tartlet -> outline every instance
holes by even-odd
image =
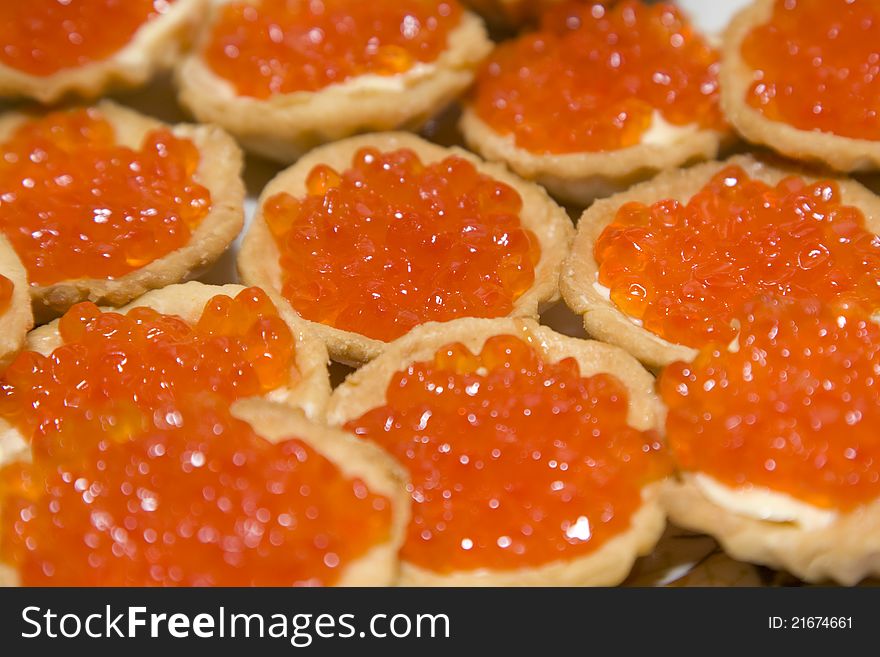
[[[723,162],[704,163],[685,170],[666,172],[625,192],[598,201],[584,213],[580,220],[570,255],[563,266],[560,287],[565,303],[576,313],[582,315],[586,330],[591,336],[620,346],[651,367],[662,367],[678,360],[690,361],[698,353],[692,346],[671,342],[644,328],[617,307],[599,285],[599,268],[594,252],[595,245],[605,229],[614,222],[619,210],[631,202],[647,206],[668,199],[684,204],[703,188],[715,175],[731,166],[741,167],[751,179],[774,185],[790,175],[809,182],[818,181],[816,174],[781,164],[777,165],[748,156],[735,156]],[[863,213],[865,228],[872,233],[880,232],[880,198],[855,181],[846,179],[831,179],[840,191],[841,203],[858,208]]]
[[[0,237],[0,277],[5,280],[0,280],[0,352],[0,372],[24,345],[26,333],[34,326],[26,273],[20,261],[11,246],[5,238]]]
[[[279,443],[293,437],[299,440],[334,465],[345,478],[361,480],[370,493],[389,499],[392,509],[392,519],[387,539],[371,546],[366,552],[342,565],[333,586],[388,586],[395,583],[399,566],[397,552],[403,541],[409,516],[409,501],[405,491],[405,474],[395,462],[377,447],[355,439],[345,432],[307,419],[299,410],[273,402],[254,398],[236,402],[232,409],[232,416],[247,423],[257,435],[273,443]],[[0,586],[15,586],[19,584],[19,576],[12,567],[0,563]],[[15,454],[4,454],[0,461],[0,467],[7,465],[17,458],[28,458],[26,451]]]
[[[63,313],[75,303],[85,300],[107,305],[120,306],[149,290],[180,282],[194,275],[221,256],[239,233],[243,224],[244,185],[241,177],[242,155],[234,141],[220,129],[214,126],[182,124],[170,127],[154,119],[108,101],[103,101],[85,111],[89,118],[107,122],[112,126],[118,145],[135,149],[141,147],[142,141],[151,130],[168,128],[174,137],[186,140],[198,149],[198,165],[191,177],[192,182],[203,186],[210,195],[210,205],[185,245],[117,277],[105,278],[73,278],[46,284],[31,283],[30,287],[35,317],[38,322],[44,322]],[[0,117],[0,142],[7,140],[19,129],[27,126],[30,115],[13,112]],[[114,208],[109,210],[127,211],[125,207]],[[81,207],[82,212],[96,212]]]
[[[282,270],[279,261],[280,251],[264,217],[264,204],[275,195],[284,191],[297,198],[306,194],[306,180],[316,166],[328,166],[340,172],[351,165],[353,157],[363,148],[372,148],[384,153],[404,149],[412,151],[426,164],[440,161],[449,156],[454,156],[470,163],[478,172],[515,190],[522,200],[522,209],[519,214],[521,225],[537,237],[540,248],[540,259],[534,268],[534,280],[531,287],[514,300],[511,316],[536,317],[541,306],[558,298],[557,281],[561,262],[567,252],[573,228],[567,215],[540,187],[517,178],[500,166],[484,162],[461,149],[441,147],[406,133],[384,133],[355,137],[316,149],[277,176],[264,190],[259,199],[257,213],[243,241],[238,261],[240,276],[244,282],[280,293],[283,287]],[[348,363],[364,363],[385,349],[386,342],[355,332],[313,322],[313,329],[326,343],[333,359]]]
[[[481,19],[467,11],[462,13],[460,23],[449,33],[446,47],[434,61],[417,63],[397,75],[359,75],[313,90],[271,94],[266,99],[239,94],[234,85],[214,71],[205,61],[204,52],[212,36],[211,29],[218,17],[215,10],[194,51],[182,61],[176,71],[180,100],[200,121],[216,123],[234,135],[245,148],[273,160],[290,163],[315,146],[362,132],[399,129],[416,129],[451,102],[472,83],[475,69],[492,48]]]
[[[298,374],[296,384],[291,388],[286,386],[270,392],[267,396],[269,400],[294,406],[301,409],[310,418],[321,419],[330,393],[329,376],[327,370],[328,359],[326,349],[307,324],[291,311],[287,305],[269,295],[284,323],[292,330],[295,347],[295,364]],[[209,300],[218,295],[233,297],[245,290],[244,286],[232,284],[222,285],[210,285],[192,281],[187,283],[170,285],[147,293],[121,308],[104,308],[104,312],[116,312],[124,314],[135,308],[149,307],[160,313],[177,316],[191,324],[197,321]],[[59,319],[31,330],[27,337],[25,348],[46,355],[63,344],[58,329]]]
[[[667,407],[666,434],[668,447],[680,472],[678,481],[670,481],[661,496],[671,520],[681,527],[712,535],[732,558],[788,571],[809,583],[831,579],[849,586],[880,572],[880,508],[874,427],[880,408],[875,379],[880,351],[880,330],[869,315],[818,303],[766,298],[756,302],[743,319],[738,347],[725,350],[715,347],[704,348],[692,363],[677,363],[664,370],[657,387]]]
[[[661,29],[668,30],[667,40],[677,37],[692,50],[690,57],[706,68],[690,71],[701,79],[689,82],[700,85],[699,102],[710,99],[708,108],[694,109],[688,122],[683,109],[669,105],[679,116],[670,122],[652,100],[639,98],[638,102],[653,105],[653,112],[634,140],[622,133],[616,143],[589,144],[587,135],[607,129],[631,112],[619,104],[639,97],[631,91],[617,92],[613,106],[609,100],[598,101],[595,94],[608,93],[600,84],[595,91],[570,83],[570,89],[556,91],[556,98],[566,98],[568,106],[559,112],[525,98],[525,94],[552,84],[563,74],[550,72],[551,67],[563,65],[603,73],[615,82],[627,79],[622,71],[596,64],[617,57],[617,62],[641,61],[640,45],[608,46],[624,39],[627,33],[640,34],[633,28],[621,28],[617,36],[606,26],[607,16],[619,17],[634,8],[641,12],[677,12],[674,7],[664,4],[660,10],[629,2],[610,8],[570,2],[546,14],[540,31],[500,45],[484,66],[462,112],[460,128],[468,145],[489,160],[501,161],[526,179],[537,181],[562,200],[583,207],[594,200],[626,188],[660,171],[715,157],[730,135],[717,106],[716,56],[708,43],[686,26],[686,19],[678,13],[672,13]],[[594,123],[567,137],[564,145],[548,143],[544,137],[528,136],[525,128],[531,121],[554,140],[569,133],[559,127],[579,117]],[[644,76],[643,93],[651,94],[657,79],[673,80],[662,66],[651,75],[632,71],[630,77]],[[522,90],[500,85],[504,75],[524,85]],[[621,107],[618,117],[604,116],[612,107]],[[594,39],[583,45],[574,39]],[[683,69],[688,59],[674,65]],[[675,85],[688,84],[676,78]],[[633,124],[643,119],[628,119]],[[503,125],[494,124],[503,118]]]
[[[621,350],[601,343],[564,337],[527,319],[461,319],[450,322],[424,324],[390,345],[382,355],[351,375],[333,394],[328,411],[327,421],[363,435],[358,427],[367,413],[384,406],[387,399],[387,389],[395,377],[412,371],[415,362],[430,360],[446,347],[467,349],[472,354],[478,354],[489,340],[502,336],[524,342],[550,364],[566,359],[576,361],[582,377],[610,374],[623,385],[628,395],[628,405],[625,412],[627,425],[641,431],[652,431],[662,426],[663,409],[655,396],[652,377],[632,358]],[[619,583],[626,577],[636,557],[649,553],[666,527],[658,502],[663,478],[659,482],[652,480],[641,489],[641,503],[628,518],[628,526],[588,553],[521,567],[499,569],[488,567],[438,572],[410,562],[402,554],[401,585],[425,586],[430,585],[500,586],[509,585],[610,585]],[[467,433],[442,436],[453,445],[438,446],[440,452],[461,453],[455,446],[455,440],[466,440]],[[411,491],[414,499],[422,485],[427,490],[451,483],[417,481],[414,473]],[[527,503],[519,496],[515,501],[495,500],[494,508]],[[432,416],[429,409],[422,417],[423,424]],[[480,502],[464,502],[471,508]],[[484,377],[482,366],[475,374]],[[461,549],[470,550],[463,539]],[[578,522],[590,526],[585,517]],[[483,476],[489,478],[490,465]]]
[[[772,120],[748,103],[746,99],[752,85],[764,79],[745,60],[742,51],[744,41],[754,29],[767,23],[773,15],[776,0],[756,0],[735,16],[725,32],[722,65],[720,74],[722,104],[726,115],[735,128],[749,141],[767,146],[791,158],[818,163],[842,172],[880,169],[880,141],[838,135],[831,132],[798,128],[782,120]],[[809,101],[810,96],[806,91],[794,89],[794,97]],[[844,70],[840,79],[857,79],[857,75]],[[821,25],[826,24],[826,18],[818,15],[814,22]],[[865,87],[869,78],[876,78],[876,73],[865,72]],[[829,3],[822,3],[827,10],[838,11]],[[839,36],[840,40],[852,39],[853,35]],[[874,21],[875,27],[880,17],[879,10]],[[875,42],[872,38],[868,43],[872,47]],[[853,68],[860,63],[853,61]]]
[[[661,498],[671,521],[680,526],[711,535],[718,540],[727,554],[739,561],[757,563],[773,568],[787,570],[800,579],[809,582],[821,582],[832,579],[842,584],[854,585],[866,577],[880,572],[876,556],[880,550],[877,538],[880,528],[880,502],[842,516],[833,523],[821,528],[806,529],[795,523],[768,521],[731,511],[708,499],[691,477],[684,476],[680,481],[663,491]]]
[[[41,75],[29,73],[0,62],[0,95],[29,97],[44,103],[52,103],[69,93],[95,98],[111,87],[131,87],[143,84],[157,72],[171,67],[178,59],[182,50],[189,42],[208,0],[175,0],[170,3],[156,2],[155,5],[165,5],[163,11],[137,28],[129,41],[118,50],[103,58],[97,58],[75,67],[59,67],[51,74]],[[23,29],[11,22],[10,29]]]

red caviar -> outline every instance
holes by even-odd
[[[880,51],[877,46],[880,41],[880,4],[873,0],[777,0],[768,22],[753,29],[744,40],[741,51],[745,62],[756,72],[756,80],[747,92],[746,101],[769,119],[786,123],[803,130],[817,130],[857,139],[880,140]]]
[[[435,572],[467,571],[481,568],[513,569],[584,557],[629,528],[632,515],[642,504],[641,489],[669,472],[657,432],[636,430],[627,423],[628,391],[614,375],[604,373],[583,378],[573,357],[549,363],[531,346],[515,336],[503,335],[489,338],[479,354],[473,354],[460,342],[441,348],[431,361],[414,363],[394,376],[388,386],[386,404],[345,425],[358,436],[378,442],[408,468],[412,483],[412,518],[401,556],[409,562]]]
[[[255,2],[232,2],[221,8],[204,53],[204,59],[216,74],[232,83],[239,94],[259,98],[301,91],[314,91],[365,74],[389,76],[405,72],[418,63],[431,63],[446,49],[448,36],[460,23],[462,12],[457,0],[396,0],[392,2],[365,2],[361,0],[323,0],[319,2],[291,2],[287,0],[259,0]]]
[[[520,224],[521,199],[516,190],[477,171],[473,164],[457,155],[424,165],[412,150],[404,149],[383,153],[371,148],[356,152],[350,168],[340,173],[325,165],[314,167],[307,180],[308,195],[298,199],[284,192],[267,199],[262,213],[280,250],[284,295],[298,312],[307,319],[381,340],[392,340],[425,321],[444,321],[463,316],[498,317],[511,313],[515,301],[534,283],[534,269],[541,256],[537,238]]]
[[[211,192],[193,179],[201,158],[197,147],[188,139],[176,137],[164,127],[147,133],[139,150],[119,145],[112,125],[96,109],[83,109],[53,113],[24,122],[2,145],[3,157],[0,161],[0,226],[24,264],[32,284],[47,285],[74,278],[115,278],[131,272],[186,245],[195,230],[211,208]]]
[[[129,43],[143,24],[168,11],[174,0],[76,0],[72,1],[50,0],[9,0],[0,4],[0,63],[31,75],[48,76],[64,69],[81,67],[93,62],[109,58]]]
[[[727,343],[737,335],[734,320],[740,319],[744,307],[757,295],[770,293],[826,301],[841,300],[870,312],[880,308],[880,239],[865,228],[865,218],[859,209],[843,204],[837,183],[826,181],[809,183],[798,177],[786,177],[774,187],[752,179],[737,165],[720,170],[687,204],[665,199],[650,206],[637,203],[623,205],[595,243],[594,254],[599,265],[599,283],[610,289],[610,298],[625,314],[642,321],[645,328],[672,342],[698,347],[712,342]]]
[[[693,29],[673,5],[665,3],[649,6],[627,0],[608,8],[599,3],[568,3],[545,13],[540,30],[500,45],[479,74],[472,101],[476,113],[497,132],[511,136],[519,147],[538,153],[562,153],[615,150],[638,144],[653,123],[655,110],[673,125],[698,124],[705,128],[724,128],[724,122],[718,103],[718,54]]]
[[[687,471],[704,473],[731,487],[757,486],[788,494],[818,507],[847,510],[880,498],[880,396],[880,328],[865,315],[835,309],[813,301],[772,300],[764,298],[750,305],[743,315],[736,351],[716,342],[703,348],[693,363],[676,363],[665,369],[659,382],[659,392],[668,406],[667,439],[678,465]]]
[[[75,306],[59,322],[63,344],[46,357],[32,351],[19,355],[0,380],[0,415],[31,439],[32,463],[15,462],[0,471],[0,558],[15,567],[25,585],[280,585],[333,583],[345,565],[389,534],[389,501],[369,492],[363,482],[345,477],[336,467],[296,437],[272,444],[229,412],[234,400],[265,393],[295,380],[293,335],[263,291],[251,287],[234,298],[217,296],[208,303],[196,324],[143,307],[122,314],[101,311],[90,302]]]
[[[0,315],[8,309],[11,304],[14,290],[14,284],[10,279],[0,274]]]

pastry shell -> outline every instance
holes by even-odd
[[[291,163],[311,148],[362,132],[401,129],[417,129],[461,94],[473,81],[476,68],[492,48],[481,19],[465,11],[460,25],[450,33],[447,48],[435,61],[417,67],[399,75],[380,79],[381,84],[363,84],[379,76],[361,76],[311,92],[305,91],[276,95],[263,99],[239,95],[232,84],[215,73],[204,60],[199,46],[175,69],[180,101],[201,121],[216,123],[234,135],[245,148],[265,157],[284,163]],[[202,43],[211,36],[209,27],[202,34]]]
[[[500,134],[480,118],[472,107],[466,106],[460,121],[460,128],[468,145],[488,160],[502,162],[526,179],[535,181],[545,187],[555,198],[584,208],[594,200],[621,191],[662,171],[715,157],[730,136],[726,133],[703,128],[682,132],[668,143],[646,143],[611,151],[552,154],[535,153],[517,146],[513,136]]]
[[[248,423],[258,435],[272,442],[279,442],[292,437],[298,438],[336,465],[345,477],[361,479],[373,493],[382,495],[390,500],[392,509],[392,527],[387,540],[370,548],[365,554],[347,564],[340,574],[336,586],[389,586],[396,580],[398,569],[398,551],[404,539],[409,515],[409,500],[405,490],[406,475],[395,461],[375,445],[357,439],[343,431],[310,421],[301,411],[288,406],[258,398],[237,401],[232,408],[232,414],[237,418]],[[12,567],[0,565],[0,587],[17,585],[17,575]]]
[[[809,181],[819,180],[818,176],[790,166],[772,164],[747,155],[733,157],[725,161],[704,163],[685,170],[671,171],[614,196],[596,202],[581,217],[570,255],[563,265],[560,287],[565,302],[574,312],[583,316],[585,329],[593,337],[618,345],[649,366],[659,368],[676,361],[691,361],[698,351],[687,346],[670,342],[641,327],[600,293],[593,285],[598,282],[598,265],[594,256],[594,246],[603,231],[614,219],[619,208],[630,201],[648,205],[661,200],[672,198],[685,203],[719,171],[730,165],[739,165],[752,178],[774,185],[786,176],[797,175]],[[866,229],[880,234],[880,198],[859,183],[848,179],[834,179],[839,186],[843,203],[857,207],[864,213]]]
[[[188,244],[129,273],[112,279],[69,279],[45,286],[30,285],[34,316],[38,323],[46,322],[62,314],[74,304],[87,300],[104,305],[121,306],[149,290],[180,282],[198,273],[218,259],[238,235],[243,225],[245,188],[241,177],[242,155],[237,145],[225,132],[215,126],[181,124],[170,127],[174,135],[191,140],[199,149],[200,161],[193,180],[207,187],[211,195],[211,209],[194,231]],[[157,120],[111,102],[103,100],[93,108],[113,126],[120,144],[138,149],[147,132],[167,125]],[[26,114],[15,112],[0,116],[0,144],[30,116]]]
[[[90,62],[82,66],[62,69],[48,76],[34,75],[0,64],[0,96],[26,96],[45,104],[53,103],[69,93],[74,93],[84,97],[98,97],[110,87],[134,87],[145,83],[157,72],[171,67],[179,58],[181,51],[188,45],[195,27],[202,15],[208,0],[176,0],[164,14],[157,16],[140,27],[125,46],[107,58]]]
[[[4,311],[0,311],[0,373],[4,369],[24,345],[26,335],[33,325],[33,319],[30,296],[25,269],[9,243],[4,237],[0,236],[0,274],[11,281],[14,285],[10,303]]]
[[[603,372],[612,373],[623,382],[630,393],[628,423],[641,430],[659,430],[663,427],[664,410],[655,393],[653,378],[636,360],[618,348],[606,344],[563,336],[529,319],[481,319],[465,318],[443,323],[427,323],[416,328],[407,335],[391,343],[382,355],[352,374],[333,392],[328,409],[327,419],[330,424],[342,425],[385,403],[387,386],[396,372],[406,369],[413,362],[431,360],[438,349],[452,342],[461,342],[473,352],[478,352],[489,336],[513,334],[530,343],[552,362],[571,357],[577,360],[583,377]],[[486,569],[439,574],[405,562],[401,566],[400,585],[419,586],[510,586],[615,585],[625,579],[637,557],[649,553],[665,530],[665,517],[659,502],[659,493],[664,483],[658,482],[645,487],[642,492],[644,502],[632,517],[630,528],[586,556],[564,561],[556,561],[541,566],[501,571]]]
[[[283,191],[297,198],[306,194],[305,179],[317,164],[326,164],[340,171],[349,168],[354,155],[360,148],[373,147],[385,152],[401,148],[410,148],[425,162],[434,162],[453,155],[469,160],[481,172],[514,188],[523,199],[522,225],[535,233],[540,241],[541,258],[535,270],[534,285],[515,301],[512,316],[537,317],[541,305],[558,299],[558,277],[562,260],[566,255],[574,228],[567,214],[549,198],[541,188],[518,178],[497,165],[483,162],[460,148],[444,148],[407,133],[381,133],[355,137],[324,146],[311,152],[271,181],[261,194],[255,217],[244,238],[238,258],[238,266],[241,279],[248,284],[257,285],[280,294],[282,287],[282,273],[279,262],[279,251],[262,215],[262,207],[269,197]],[[333,359],[350,364],[360,364],[372,359],[384,349],[387,343],[352,332],[312,322],[313,331],[324,340]]]
[[[831,579],[846,585],[854,585],[869,575],[880,575],[880,500],[840,515],[829,525],[819,528],[805,528],[793,523],[767,521],[734,513],[709,500],[685,473],[679,482],[669,481],[661,493],[661,499],[671,521],[682,527],[711,535],[719,542],[727,554],[738,560],[786,570],[809,583]]]
[[[725,32],[720,76],[722,106],[728,119],[745,138],[752,142],[765,145],[791,158],[823,164],[833,169],[843,172],[880,169],[880,141],[857,139],[814,130],[803,130],[780,121],[772,121],[746,103],[746,95],[755,78],[753,70],[746,64],[741,55],[741,47],[744,40],[753,29],[766,23],[773,14],[774,0],[757,0],[734,17]]]

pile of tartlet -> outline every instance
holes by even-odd
[[[470,585],[762,584],[761,565],[809,582],[853,584],[880,574],[880,224],[880,197],[852,176],[880,170],[880,4],[866,0],[756,0],[735,17],[720,40],[700,33],[674,4],[635,1],[279,0],[88,0],[47,9],[10,3],[0,13],[0,95],[10,102],[0,118],[0,583],[31,585]],[[195,123],[171,125],[102,97],[121,88],[140,88],[166,73]],[[541,323],[541,314],[561,300],[582,320],[588,338],[566,336]],[[278,174],[260,190],[245,188],[245,152],[277,163]],[[197,282],[234,245],[238,277],[219,286]],[[330,360],[354,369],[332,389]],[[669,577],[666,564],[700,564]]]

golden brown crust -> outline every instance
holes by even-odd
[[[211,192],[211,209],[193,233],[188,244],[132,272],[114,279],[73,279],[46,286],[31,286],[33,310],[38,323],[47,321],[62,314],[74,304],[86,300],[105,305],[120,306],[150,290],[186,280],[217,260],[238,235],[243,224],[245,188],[241,176],[242,154],[233,140],[219,128],[213,126],[181,124],[170,128],[176,136],[191,140],[199,149],[200,161],[193,178]],[[94,108],[114,126],[120,144],[138,149],[146,132],[166,125],[157,120],[108,101],[102,101]],[[18,113],[11,113],[0,117],[0,142],[6,139],[29,116]]]
[[[730,165],[739,165],[753,178],[772,184],[789,175],[799,175],[807,180],[817,180],[816,176],[796,168],[774,165],[747,155],[734,157],[722,162],[709,162],[684,170],[666,172],[653,179],[607,199],[599,200],[582,215],[569,257],[563,265],[560,287],[565,302],[575,312],[584,316],[585,329],[592,337],[620,346],[651,367],[662,367],[678,360],[691,361],[697,351],[684,345],[671,343],[638,325],[593,286],[598,280],[598,266],[593,253],[595,243],[603,231],[614,219],[619,208],[630,201],[648,204],[671,198],[685,203],[708,182],[717,172]],[[866,228],[880,234],[880,198],[858,183],[847,179],[835,179],[840,188],[843,202],[857,207],[865,214]]]
[[[710,534],[717,539],[727,553],[735,559],[787,570],[805,581],[816,582],[831,579],[843,584],[852,585],[871,575],[880,575],[880,500],[848,513],[841,514],[830,524],[824,527],[807,529],[795,523],[771,522],[734,513],[708,500],[688,476],[677,482],[669,482],[660,496],[671,520],[681,527]]]
[[[141,27],[127,45],[110,57],[75,68],[63,69],[49,76],[37,76],[0,64],[0,96],[27,96],[45,104],[53,103],[69,93],[74,93],[84,97],[97,97],[109,88],[138,86],[146,82],[158,71],[170,68],[190,41],[195,27],[203,13],[209,0],[176,0],[165,14],[158,16]]]
[[[345,477],[361,479],[372,492],[387,497],[392,504],[392,522],[391,533],[387,541],[372,548],[363,556],[347,565],[336,586],[388,586],[396,581],[398,573],[398,551],[404,540],[410,513],[410,502],[406,490],[407,475],[400,465],[374,444],[359,440],[346,432],[309,421],[296,409],[259,399],[238,401],[233,407],[233,415],[249,423],[260,436],[274,442],[294,437],[300,438],[339,468]]]
[[[240,276],[244,282],[280,293],[283,284],[278,248],[262,216],[262,206],[270,196],[285,191],[297,198],[306,194],[305,179],[316,164],[326,164],[338,170],[349,168],[354,154],[360,149],[369,146],[385,151],[401,148],[413,149],[424,162],[436,161],[453,154],[473,162],[478,170],[516,189],[523,201],[521,223],[537,235],[541,246],[541,259],[536,268],[534,285],[515,302],[511,316],[537,317],[541,305],[558,299],[558,279],[561,263],[567,252],[573,230],[569,217],[538,186],[523,181],[499,166],[483,162],[471,154],[457,148],[444,148],[407,133],[382,133],[351,138],[315,149],[270,182],[260,196],[255,217],[244,238],[238,260]],[[372,359],[385,348],[386,343],[351,332],[312,322],[313,329],[326,343],[333,359],[357,365]]]
[[[824,164],[838,171],[854,171],[880,169],[880,141],[860,140],[817,131],[799,129],[785,123],[770,120],[747,104],[746,95],[755,78],[753,70],[746,64],[741,55],[741,46],[745,38],[754,28],[767,22],[772,15],[774,0],[756,0],[733,19],[725,32],[720,76],[722,106],[728,119],[745,138],[753,142],[766,145],[791,158]]]
[[[460,95],[473,81],[475,69],[492,48],[481,19],[465,12],[461,24],[450,34],[447,49],[433,62],[395,77],[384,79],[382,85],[364,86],[366,75],[316,91],[274,95],[266,100],[237,95],[232,85],[212,71],[203,60],[200,47],[182,61],[176,71],[180,100],[200,121],[217,123],[234,135],[246,149],[284,163],[291,163],[311,148],[361,132],[401,129],[416,129]],[[209,37],[210,28],[203,31],[202,42]]]
[[[481,119],[472,107],[465,107],[459,125],[467,144],[488,160],[504,162],[515,172],[527,179],[538,182],[557,198],[583,207],[588,205],[595,199],[604,197],[651,177],[660,171],[715,157],[729,135],[714,130],[700,129],[682,132],[669,143],[645,143],[613,151],[560,154],[543,154],[533,153],[516,145],[512,136],[500,134]]]
[[[655,394],[653,378],[637,361],[620,349],[594,341],[587,341],[563,336],[529,319],[477,319],[467,318],[444,323],[429,323],[418,327],[405,336],[389,344],[383,354],[352,374],[333,392],[327,414],[328,422],[340,426],[385,403],[387,386],[394,374],[414,362],[431,359],[439,348],[453,342],[461,342],[473,352],[479,351],[489,337],[502,334],[513,334],[530,343],[552,362],[569,357],[577,359],[583,377],[603,372],[612,373],[621,380],[630,394],[628,423],[641,430],[660,429],[663,425],[664,410]],[[644,503],[633,517],[631,528],[588,556],[564,562],[554,562],[540,567],[506,571],[485,570],[439,574],[404,563],[401,572],[401,585],[611,585],[623,581],[636,557],[648,553],[662,534],[665,524],[658,500],[657,485],[643,489]]]
[[[26,273],[23,266],[9,243],[4,237],[0,236],[0,274],[10,280],[14,286],[11,300],[5,311],[0,311],[0,372],[4,369],[19,350],[23,347],[26,335],[33,325],[33,317]]]

